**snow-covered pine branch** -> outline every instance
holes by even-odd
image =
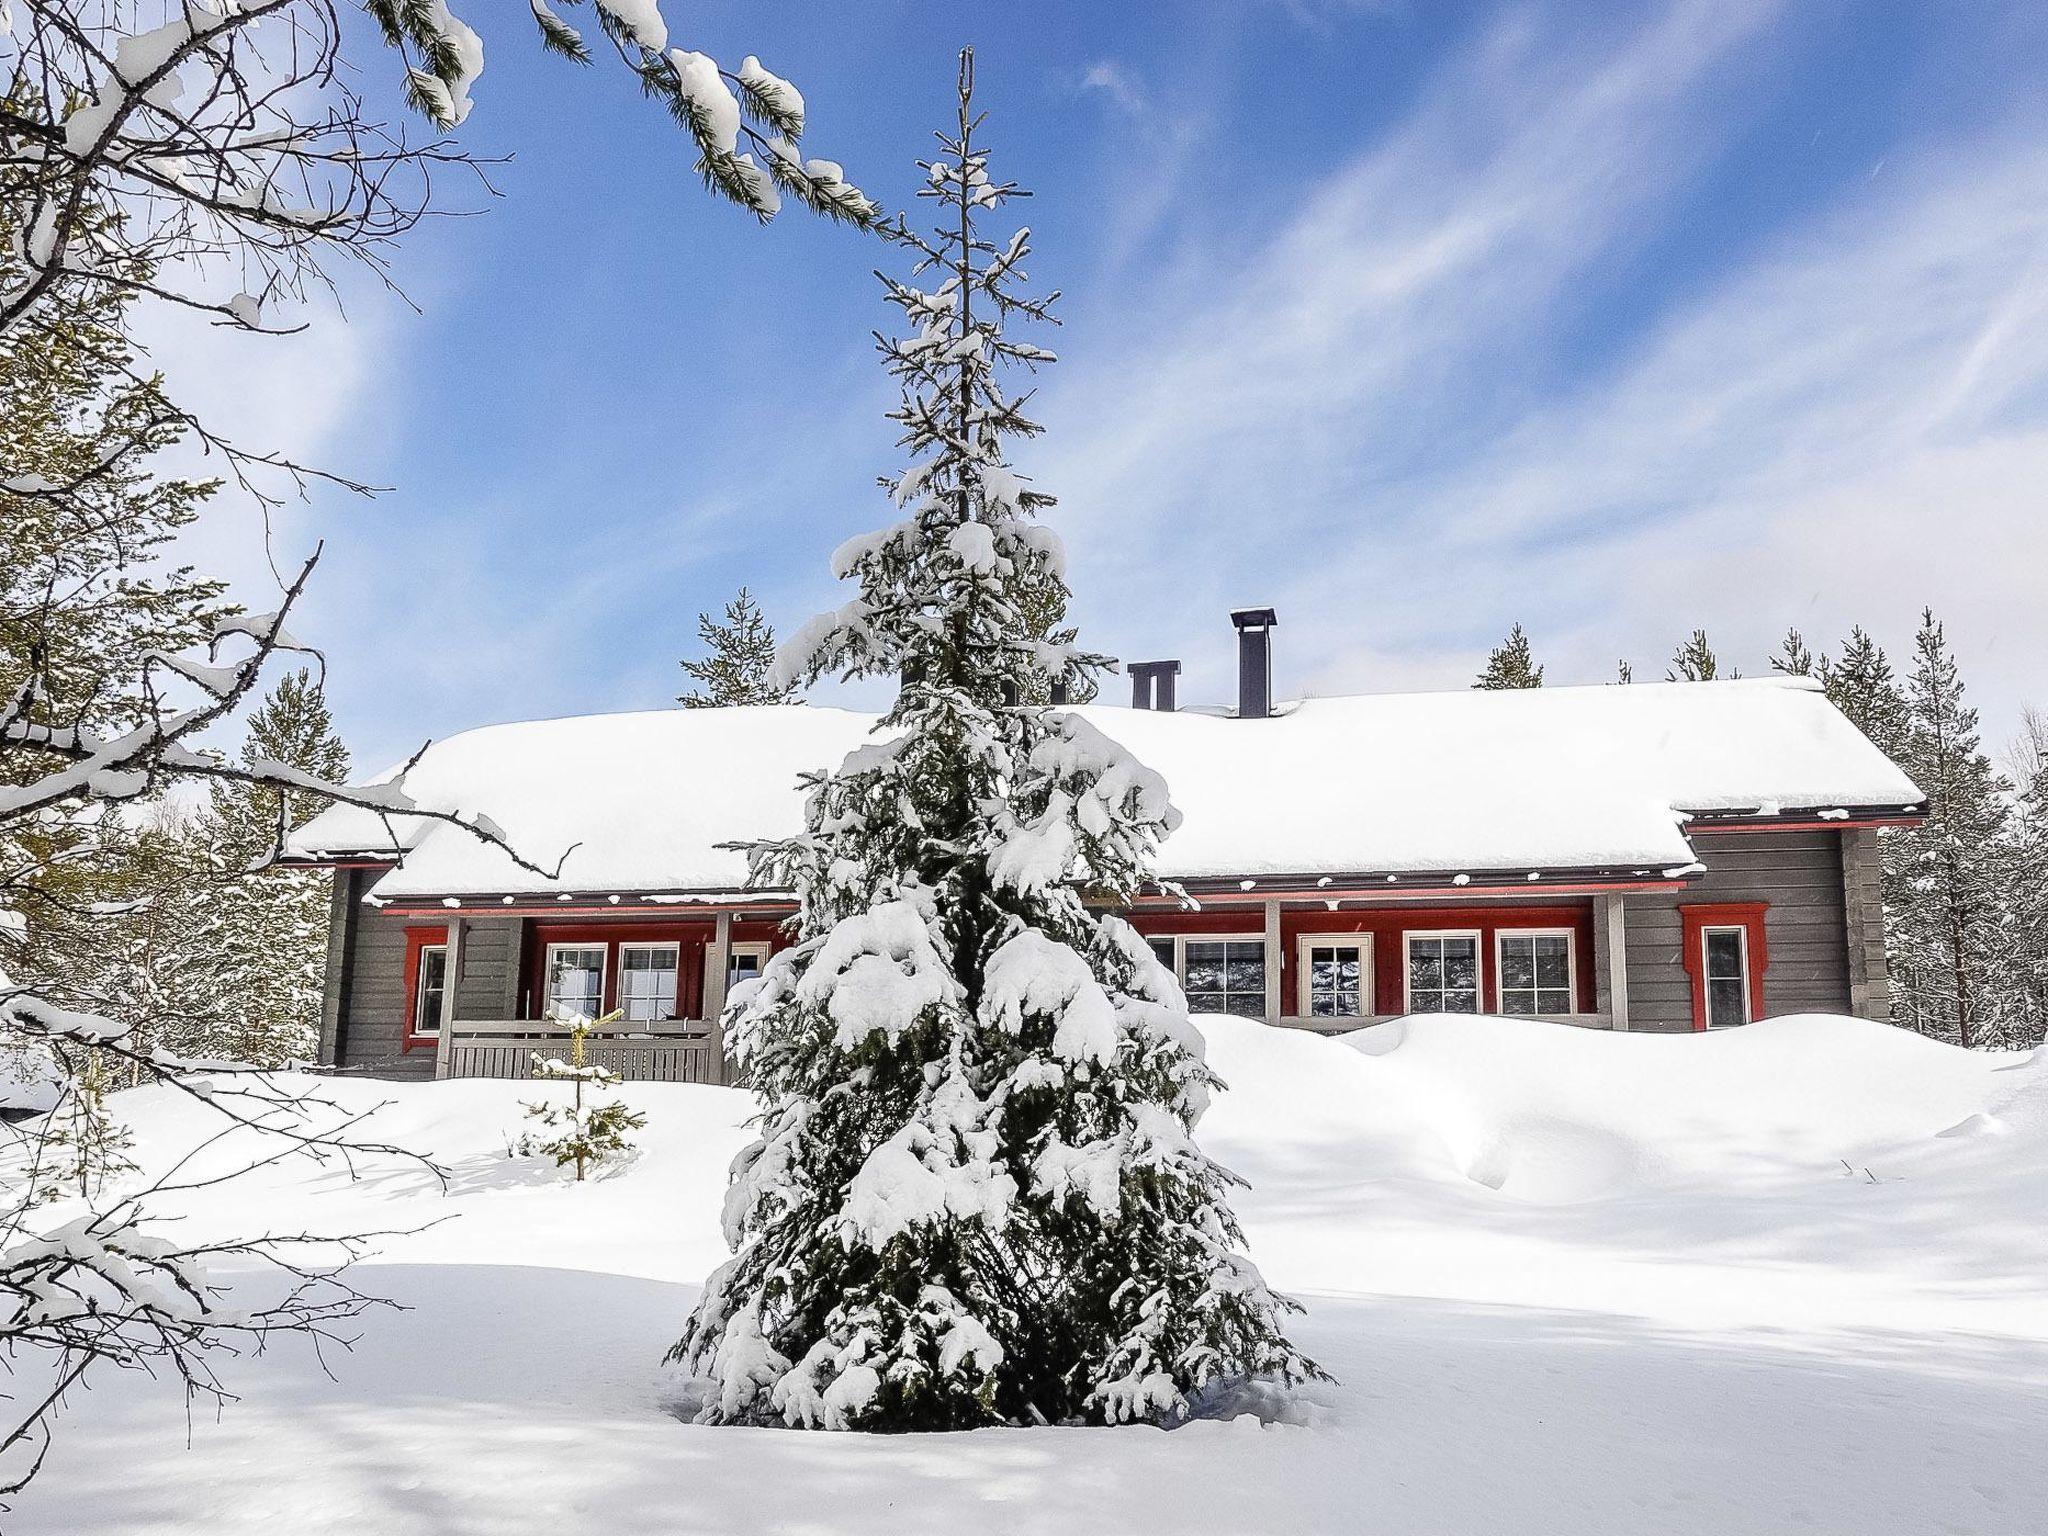
[[[1087,681],[1106,659],[1043,637],[1029,612],[1065,595],[1061,546],[1034,517],[1053,503],[1010,465],[1007,445],[1037,432],[1005,374],[1051,357],[1004,334],[1009,321],[1050,319],[1048,304],[1023,292],[1026,235],[990,242],[978,226],[1022,192],[992,177],[972,106],[972,54],[962,55],[957,127],[924,170],[940,228],[901,241],[915,259],[908,280],[883,282],[906,327],[879,347],[903,394],[894,419],[913,462],[887,485],[899,520],[840,547],[832,567],[858,594],[793,637],[780,657],[784,679],[881,674],[902,680],[876,741],[807,783],[805,832],[752,850],[755,878],[798,892],[800,941],[733,993],[729,1038],[761,1100],[757,1140],[738,1158],[724,1213],[734,1258],[715,1274],[673,1355],[698,1381],[703,1419],[869,1429],[1175,1419],[1219,1380],[1263,1376],[1290,1384],[1317,1373],[1280,1331],[1289,1303],[1265,1289],[1226,1200],[1233,1181],[1191,1139],[1215,1083],[1177,983],[1114,908],[1135,896],[1176,817],[1161,779],[1080,719],[1023,701]]]
[[[109,7],[92,0],[18,0],[0,37],[0,65],[11,87],[0,107],[0,222],[14,258],[0,289],[0,335],[29,322],[49,288],[68,279],[150,295],[252,331],[295,330],[290,303],[331,284],[336,260],[359,261],[383,280],[394,243],[443,201],[436,177],[481,168],[447,139],[418,141],[375,109],[354,83],[366,61],[347,55],[351,35],[334,0],[153,0]],[[806,112],[800,91],[749,55],[735,70],[672,42],[657,0],[591,0],[596,21],[615,53],[687,131],[708,187],[766,221],[788,196],[825,218],[878,228],[880,213],[832,161],[801,154]],[[464,123],[485,61],[484,39],[442,0],[362,0],[386,42],[401,58],[406,100],[444,133]],[[582,0],[533,1],[542,45],[586,63],[591,53],[564,12],[582,9]]]
[[[162,1221],[161,1203],[180,1194],[231,1180],[282,1157],[304,1156],[336,1164],[351,1178],[369,1161],[399,1160],[439,1173],[430,1162],[403,1148],[357,1138],[363,1114],[344,1111],[313,1089],[234,1062],[192,1062],[140,1044],[123,1022],[54,1006],[0,976],[0,1034],[48,1048],[76,1079],[118,1063],[138,1080],[181,1094],[202,1107],[215,1125],[183,1159],[145,1175],[126,1160],[119,1126],[97,1104],[92,1130],[113,1138],[94,1163],[84,1160],[61,1101],[51,1116],[14,1131],[0,1196],[0,1351],[13,1383],[11,1415],[0,1432],[0,1495],[20,1490],[39,1470],[66,1397],[99,1368],[139,1369],[178,1380],[190,1399],[225,1402],[231,1395],[214,1362],[294,1334],[319,1345],[349,1345],[345,1323],[384,1302],[355,1288],[344,1276],[350,1262],[385,1233],[269,1233],[245,1239],[183,1241]],[[239,1305],[222,1276],[253,1265],[284,1278],[283,1292],[255,1305]],[[52,1175],[78,1186],[52,1188]]]

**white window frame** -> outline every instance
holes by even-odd
[[[438,943],[424,943],[418,946],[411,1008],[412,1024],[407,1033],[414,1039],[439,1037],[442,1010],[437,1007],[429,1021],[422,1022],[422,1005],[426,993],[427,957],[431,952],[442,955],[443,977],[442,988],[444,995],[452,980],[447,973],[447,957],[448,945],[445,940]]]
[[[773,944],[767,941],[735,941],[728,945],[726,985],[729,993],[736,980],[732,973],[732,960],[744,955],[755,956],[759,962],[754,977],[743,978],[749,980],[754,979],[764,972],[768,961],[773,952]]]
[[[1700,931],[1701,944],[1699,982],[1703,995],[1703,1015],[1709,1030],[1736,1026],[1713,1024],[1713,985],[1716,980],[1739,980],[1742,1016],[1739,1025],[1754,1023],[1751,994],[1752,980],[1748,943],[1749,931],[1747,925],[1736,923],[1702,924]],[[1741,966],[1740,978],[1716,978],[1711,971],[1709,941],[1710,936],[1719,933],[1733,933],[1737,935]]]
[[[1327,1017],[1367,1019],[1376,1016],[1376,1001],[1374,935],[1369,931],[1344,933],[1304,933],[1297,936],[1297,1017],[1306,1018],[1322,1017],[1313,1014],[1311,950],[1318,947],[1348,947],[1360,950],[1360,1012],[1355,1015],[1332,1015]]]
[[[669,1019],[676,1018],[681,998],[680,941],[644,940],[622,940],[611,946],[615,953],[611,962],[614,969],[615,1006],[622,1010],[627,1008],[625,957],[628,951],[667,950],[669,957],[669,968],[672,979]],[[662,1020],[635,1020],[627,1013],[621,1021],[629,1023],[662,1022]],[[597,947],[592,944],[580,947]]]
[[[1186,948],[1189,943],[1210,944],[1250,943],[1260,946],[1263,961],[1270,971],[1273,957],[1264,953],[1265,937],[1264,932],[1250,933],[1214,933],[1199,932],[1173,935],[1175,961],[1174,966],[1175,978],[1186,994]],[[1271,989],[1273,979],[1269,974],[1266,978],[1267,991]],[[1262,1003],[1259,1017],[1265,1017],[1265,1007]],[[1251,1017],[1248,1015],[1227,1015],[1235,1017]]]
[[[1402,930],[1402,993],[1404,1014],[1415,1014],[1411,989],[1412,977],[1412,941],[1419,939],[1467,939],[1472,942],[1474,963],[1479,973],[1475,976],[1475,1014],[1488,1013],[1486,979],[1484,972],[1484,938],[1481,930],[1433,930]]]
[[[556,954],[562,951],[597,951],[601,957],[597,968],[600,985],[600,993],[593,1019],[603,1013],[603,992],[604,980],[613,962],[611,952],[614,947],[609,941],[567,941],[547,944],[544,957],[540,985],[542,1001],[541,1012],[544,1017],[550,1014],[555,1006],[555,999],[552,992],[553,961]]]
[[[1503,1016],[1543,1018],[1561,1018],[1578,1012],[1579,988],[1576,933],[1571,928],[1551,927],[1497,928],[1494,943],[1494,971],[1495,1011]],[[1567,961],[1567,988],[1570,1005],[1564,1014],[1549,1014],[1509,1015],[1505,1003],[1504,940],[1511,938],[1539,938],[1559,937],[1565,941]]]

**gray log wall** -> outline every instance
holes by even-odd
[[[1841,850],[1843,834],[1830,831],[1715,834],[1695,831],[1692,837],[1706,871],[1680,892],[1627,895],[1625,952],[1631,1029],[1673,1031],[1692,1029],[1692,982],[1683,965],[1681,905],[1764,901],[1769,963],[1764,974],[1764,1015],[1769,1016],[1811,1011],[1846,1012],[1852,1007],[1845,876]],[[1882,919],[1877,917],[1880,972]]]
[[[410,1002],[405,993],[406,929],[417,926],[445,926],[430,919],[406,919],[360,903],[364,871],[337,871],[325,1017],[323,1021],[323,1059],[344,1067],[393,1078],[432,1078],[436,1055],[431,1043],[404,1050],[404,1028]],[[519,1016],[517,989],[524,923],[515,917],[468,917],[457,989],[458,1017],[473,1019],[503,1019]]]

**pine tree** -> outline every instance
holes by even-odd
[[[1788,628],[1779,654],[1770,660],[1771,669],[1781,674],[1792,676],[1809,677],[1824,674],[1829,666],[1824,656],[1817,661],[1798,628]]]
[[[196,834],[210,856],[209,878],[192,886],[188,899],[200,903],[200,944],[211,959],[206,997],[194,1006],[191,1034],[178,1048],[192,1054],[219,1056],[270,1066],[311,1058],[317,1051],[329,913],[329,876],[267,866],[284,838],[322,808],[318,800],[269,787],[232,785],[218,788]],[[243,764],[274,763],[335,783],[346,779],[349,761],[318,682],[307,668],[284,675],[251,716],[240,756]]]
[[[1517,621],[1504,642],[1490,653],[1486,667],[1472,686],[1476,689],[1489,690],[1520,689],[1540,687],[1543,683],[1543,667],[1534,663],[1531,648],[1522,625]]]
[[[1839,661],[1828,667],[1823,680],[1828,697],[1844,715],[1878,747],[1896,760],[1904,754],[1907,729],[1907,705],[1885,653],[1861,626],[1854,626]]]
[[[2007,1044],[2022,1048],[2038,1046],[2048,1037],[2048,760],[2038,760],[2012,818],[2006,897],[2001,910],[1999,985],[1997,1002]]]
[[[683,660],[680,667],[699,685],[678,696],[678,702],[688,708],[790,703],[799,696],[795,686],[772,678],[775,650],[773,631],[744,585],[726,608],[723,624],[707,613],[699,614],[698,629],[708,652],[702,660]]]
[[[1714,680],[1720,675],[1717,658],[1710,645],[1705,629],[1698,629],[1674,651],[1666,681],[1700,682]],[[1728,677],[1740,678],[1740,670],[1731,670]]]
[[[646,1115],[616,1101],[586,1103],[586,1087],[591,1093],[613,1091],[620,1080],[614,1072],[587,1061],[587,1039],[595,1024],[590,1019],[574,1014],[557,1016],[568,1025],[572,1052],[567,1060],[532,1054],[533,1076],[548,1081],[568,1081],[572,1087],[571,1103],[529,1103],[522,1106],[538,1126],[522,1137],[517,1149],[521,1155],[551,1158],[557,1168],[573,1165],[575,1182],[585,1182],[587,1168],[620,1164],[634,1153],[631,1133],[645,1127]],[[608,1024],[623,1016],[616,1012],[596,1022]]]
[[[1997,935],[2004,880],[2002,841],[2007,813],[2005,787],[1981,749],[1977,712],[1965,702],[1963,682],[1941,625],[1927,609],[1915,641],[1915,663],[1906,688],[1907,720],[1899,762],[1930,802],[1924,823],[1898,833],[1895,844],[1895,904],[1887,925],[1896,1015],[1916,1030],[1970,1046],[1986,1043],[1987,981],[1998,964]]]
[[[784,654],[793,674],[901,679],[876,741],[809,783],[806,833],[753,851],[756,879],[798,892],[800,935],[734,1003],[731,1039],[762,1104],[758,1139],[738,1158],[724,1210],[735,1257],[712,1276],[674,1357],[707,1382],[702,1418],[832,1428],[941,1430],[1002,1422],[1169,1420],[1220,1379],[1314,1373],[1279,1331],[1286,1303],[1259,1280],[1225,1199],[1234,1180],[1189,1135],[1216,1084],[1177,985],[1128,923],[1099,909],[1134,898],[1156,842],[1177,821],[1161,781],[1079,717],[1010,702],[1106,660],[1035,640],[1018,608],[1019,589],[1062,579],[1060,542],[1033,518],[1053,502],[1009,467],[1005,443],[1037,432],[998,369],[1052,362],[1052,354],[1005,334],[1006,321],[1050,319],[1047,302],[1022,295],[1028,230],[999,245],[981,235],[981,219],[1021,193],[990,173],[963,53],[957,128],[924,172],[942,220],[906,281],[884,280],[911,333],[880,344],[903,401],[892,413],[913,463],[888,485],[903,520],[841,546],[833,566],[859,596],[804,628]]]

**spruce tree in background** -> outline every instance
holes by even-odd
[[[1521,624],[1516,622],[1504,642],[1490,653],[1486,666],[1472,686],[1476,689],[1489,690],[1539,688],[1543,683],[1543,667],[1534,663],[1530,644]]]
[[[1667,681],[1699,682],[1713,680],[1720,676],[1717,658],[1710,645],[1705,629],[1697,629],[1674,653],[1667,675]],[[1728,677],[1740,678],[1740,670],[1731,670]]]
[[[773,631],[744,585],[726,606],[723,624],[707,613],[699,613],[699,634],[708,651],[702,659],[681,661],[682,670],[699,685],[678,696],[678,702],[688,708],[790,703],[800,695],[796,686],[773,677],[775,650]]]
[[[1795,627],[1788,629],[1779,654],[1769,659],[1772,671],[1785,675],[1806,677],[1824,676],[1829,666],[1826,657],[1816,659],[1799,630]]]
[[[2039,1046],[2048,1035],[2048,759],[2036,759],[2036,766],[2022,792],[2012,818],[2006,896],[2001,917],[1997,1002],[2008,1044],[2022,1048]]]
[[[267,786],[219,786],[196,834],[210,861],[210,879],[194,887],[193,896],[200,904],[199,940],[210,961],[210,997],[193,1022],[206,1036],[177,1043],[188,1054],[218,1055],[265,1066],[310,1059],[317,1051],[329,912],[330,876],[268,866],[286,835],[317,814],[324,802]],[[349,760],[313,672],[301,669],[284,675],[249,720],[248,735],[239,755],[244,764],[275,763],[333,783],[346,780]]]
[[[1905,689],[1907,716],[1898,761],[1930,801],[1924,824],[1894,834],[1893,910],[1888,913],[1888,944],[1895,1014],[1918,1031],[1968,1047],[1985,1042],[1983,1025],[1995,1014],[1986,995],[1998,962],[1999,915],[2005,892],[2005,787],[1981,748],[1977,712],[1965,702],[1965,689],[1942,627],[1928,609],[1916,638],[1914,666]]]
[[[1860,625],[1853,627],[1840,659],[1827,668],[1824,683],[1829,698],[1872,742],[1898,761],[1904,752],[1907,727],[1907,704],[1886,654]]]
[[[1105,660],[1035,638],[1018,602],[1035,584],[1062,581],[1062,546],[1033,516],[1052,504],[1008,465],[1006,443],[1037,432],[1000,370],[1052,362],[1051,354],[1005,333],[1008,321],[1050,319],[1046,302],[1022,294],[1028,230],[997,244],[979,222],[1021,193],[992,176],[972,108],[972,53],[962,55],[958,126],[925,176],[942,217],[906,282],[884,281],[910,332],[880,344],[903,401],[892,414],[913,462],[889,486],[902,520],[842,545],[832,567],[859,595],[806,626],[784,653],[793,674],[901,679],[875,741],[809,784],[805,834],[753,850],[756,881],[797,892],[801,939],[735,995],[731,1040],[762,1102],[757,1139],[736,1161],[724,1215],[735,1257],[714,1274],[673,1355],[704,1381],[703,1419],[897,1431],[1070,1421],[1172,1420],[1222,1382],[1261,1375],[1294,1382],[1316,1371],[1280,1333],[1285,1303],[1247,1260],[1226,1198],[1234,1178],[1203,1155],[1189,1134],[1216,1084],[1179,988],[1131,926],[1089,903],[1128,904],[1176,817],[1161,781],[1079,717],[1015,703],[1032,690],[1101,666]]]

